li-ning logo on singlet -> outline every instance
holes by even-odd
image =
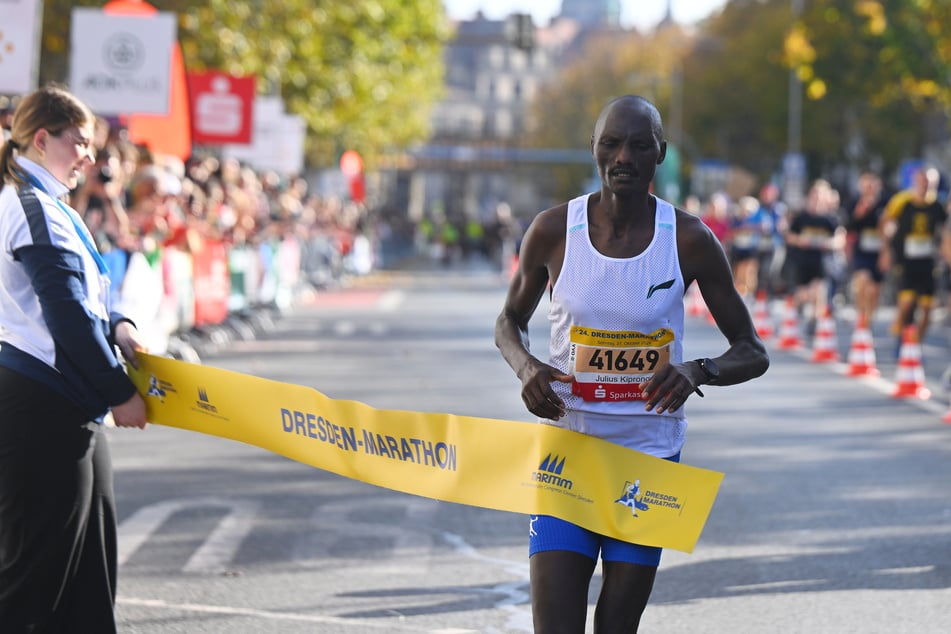
[[[655,292],[659,290],[664,290],[672,288],[675,282],[674,278],[669,280],[658,284],[652,284],[649,288],[646,298],[650,299]]]

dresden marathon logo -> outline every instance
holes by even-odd
[[[682,510],[683,502],[676,496],[651,490],[641,491],[641,480],[637,479],[632,482],[627,480],[624,485],[620,497],[614,502],[630,509],[632,517],[638,517],[638,511],[647,511],[654,507],[663,507],[678,510]]]
[[[162,403],[164,403],[169,394],[175,394],[176,390],[173,384],[169,381],[158,378],[156,375],[152,374],[149,379],[149,386],[147,392],[147,396],[157,399]]]
[[[147,393],[147,396],[156,397],[163,403],[166,396],[166,391],[160,383],[158,379],[155,375],[150,375],[149,386]]]

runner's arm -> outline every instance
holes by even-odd
[[[550,263],[564,243],[564,214],[550,210],[537,215],[526,232],[522,242],[517,267],[512,277],[502,311],[496,321],[495,342],[505,360],[522,383],[522,399],[529,411],[542,418],[557,419],[565,414],[565,405],[551,388],[551,381],[571,382],[572,377],[546,364],[531,354],[528,327],[530,320],[549,285],[551,274]]]

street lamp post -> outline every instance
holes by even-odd
[[[797,154],[801,152],[802,86],[802,82],[795,67],[791,67],[789,74],[788,117],[788,130],[787,149],[790,154]],[[802,14],[803,6],[803,0],[791,0],[792,16],[794,25]]]
[[[783,166],[784,176],[784,201],[788,207],[794,209],[800,207],[804,196],[805,174],[805,162],[802,152],[801,142],[802,130],[802,108],[803,86],[796,67],[792,64],[789,72],[788,97],[787,151]],[[795,24],[801,16],[803,11],[803,0],[791,0],[792,23]]]

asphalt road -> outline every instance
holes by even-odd
[[[872,380],[845,376],[845,363],[813,363],[809,351],[771,351],[772,366],[765,376],[745,385],[705,390],[706,398],[689,401],[691,426],[683,461],[727,474],[695,552],[666,551],[641,629],[645,633],[951,632],[951,426],[941,421],[948,404],[938,385],[940,362],[951,358],[938,337],[926,349],[927,379],[936,392],[930,401],[891,398],[894,364],[882,344],[881,377]],[[119,631],[138,634],[415,632],[441,634],[531,632],[526,551],[527,517],[429,500],[342,478],[239,443],[155,425],[143,432],[110,429],[120,516]],[[316,294],[254,339],[228,341],[203,359],[206,364],[317,389],[334,398],[358,400],[377,407],[526,420],[515,379],[494,348],[491,331],[504,294],[503,280],[483,268],[380,274],[348,289]],[[716,354],[724,346],[721,335],[704,319],[690,318],[687,331],[688,355]],[[544,315],[533,324],[533,348],[546,349]],[[845,355],[848,324],[844,319],[838,334]],[[600,583],[597,575],[591,589],[592,604]]]

